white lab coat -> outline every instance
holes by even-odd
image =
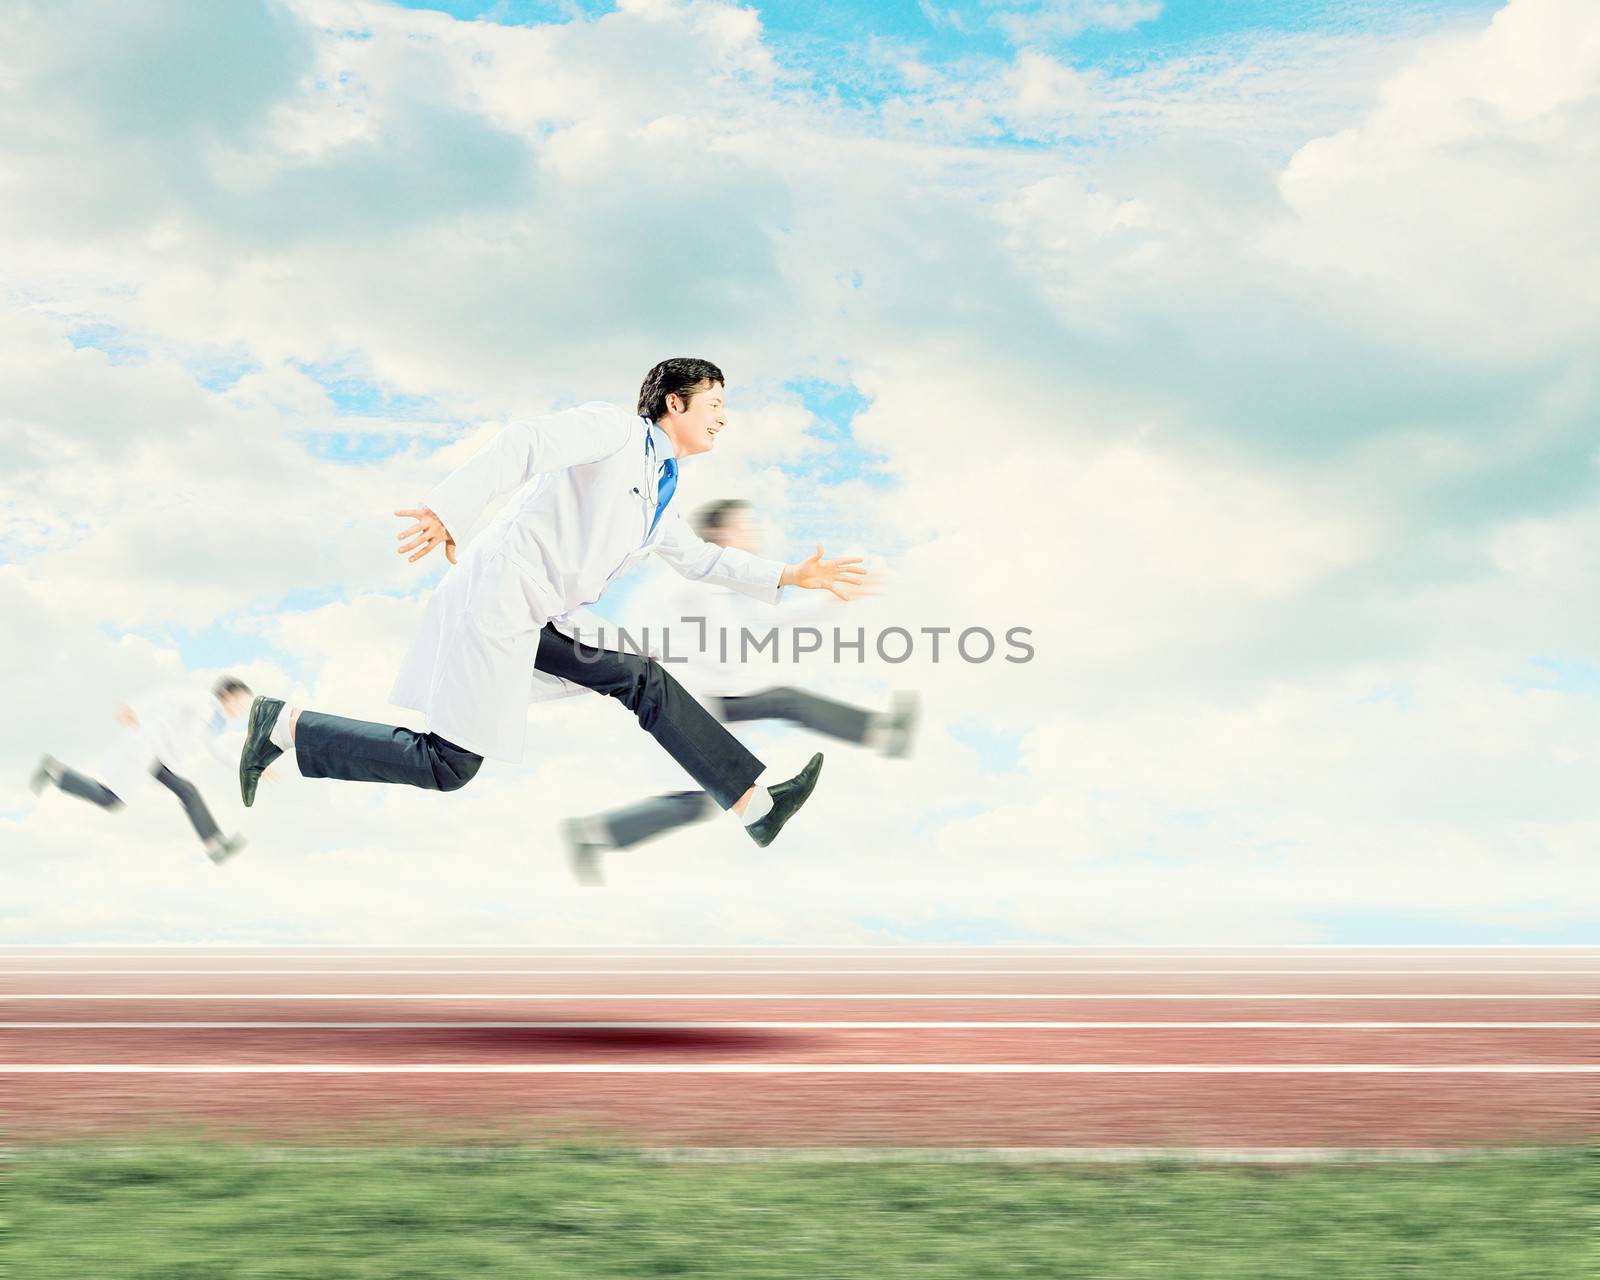
[[[139,723],[120,732],[97,771],[99,780],[124,801],[131,800],[159,763],[181,775],[185,763],[203,751],[226,763],[237,763],[237,746],[230,748],[225,741],[226,723],[219,701],[209,690],[187,686],[171,686],[148,693],[128,703]]]
[[[572,635],[571,615],[598,600],[610,582],[650,551],[660,556],[680,574],[776,603],[784,564],[704,542],[682,517],[683,494],[676,495],[652,533],[659,461],[671,453],[666,434],[620,406],[595,402],[510,426],[426,496],[423,502],[458,540],[458,562],[435,589],[390,695],[392,703],[425,713],[434,733],[486,758],[515,763],[523,758],[527,703],[579,692],[580,686],[534,670],[540,631],[548,620]],[[463,547],[460,538],[495,501],[513,495],[488,526]],[[647,453],[647,434],[654,432],[655,454]]]

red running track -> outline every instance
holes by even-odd
[[[1600,948],[1390,949],[407,949],[26,948],[0,948],[0,1101],[16,1138],[139,1132],[170,1123],[312,1140],[396,1132],[507,1139],[585,1136],[679,1145],[1381,1147],[1584,1141],[1596,1135],[1600,1052]]]

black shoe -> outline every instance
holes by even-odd
[[[582,822],[576,819],[569,819],[562,824],[562,832],[567,843],[569,866],[575,879],[581,884],[589,886],[602,886],[604,882],[601,866],[601,858],[606,846],[584,838]]]
[[[814,788],[820,774],[823,758],[822,753],[816,753],[802,771],[790,780],[776,784],[770,788],[772,808],[764,817],[744,828],[759,846],[765,847],[775,839],[785,824],[805,802]]]
[[[208,841],[205,846],[207,855],[215,865],[220,865],[238,854],[246,844],[245,838],[240,834],[230,838]]]
[[[270,741],[270,734],[284,705],[281,700],[257,696],[251,706],[239,768],[240,793],[245,807],[252,807],[261,774],[277,757],[283,754],[281,749]]]
[[[902,692],[894,695],[888,717],[888,730],[882,751],[883,756],[892,759],[903,759],[909,755],[919,715],[919,698],[915,692]]]
[[[48,755],[43,755],[29,781],[30,789],[35,796],[40,796],[47,785],[54,785],[57,780],[56,768],[59,764],[54,758]]]

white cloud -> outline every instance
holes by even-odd
[[[1297,267],[1336,275],[1343,305],[1367,311],[1386,331],[1466,345],[1480,360],[1542,359],[1575,343],[1594,343],[1596,318],[1592,300],[1600,286],[1600,248],[1590,229],[1600,192],[1600,15],[1582,0],[1518,0],[1498,13],[1486,30],[1443,39],[1387,85],[1378,105],[1362,123],[1301,147],[1281,176],[1281,192],[1296,218],[1282,251]]]
[[[996,15],[995,22],[1017,44],[1070,38],[1091,30],[1124,31],[1160,17],[1163,7],[1159,0],[1044,0],[1031,8],[1010,9]],[[985,0],[985,4],[999,4],[1005,0]]]
[[[1592,914],[1583,868],[1598,818],[1580,772],[1600,744],[1592,694],[1528,681],[1534,657],[1593,662],[1594,443],[1592,165],[1596,23],[1585,6],[1517,0],[1482,32],[1287,38],[1203,51],[1117,78],[1027,49],[997,67],[924,69],[881,105],[848,109],[776,64],[753,11],[719,3],[638,3],[558,27],[499,27],[384,6],[309,0],[210,19],[201,33],[222,64],[267,50],[220,128],[178,112],[116,125],[111,92],[145,93],[138,55],[168,66],[199,38],[164,8],[132,37],[14,9],[0,93],[0,171],[15,175],[0,206],[0,441],[6,707],[8,935],[476,939],[856,938],[960,916],[1039,936],[1112,940],[1310,939],[1341,914],[1385,910],[1513,929]],[[159,797],[112,819],[54,795],[34,809],[20,791],[36,749],[90,761],[111,705],[181,671],[183,634],[217,622],[240,642],[246,679],[343,714],[378,717],[431,574],[394,556],[392,517],[501,418],[585,398],[631,402],[639,373],[668,351],[711,354],[730,371],[735,431],[685,472],[685,498],[752,495],[788,551],[813,534],[892,551],[892,592],[849,611],[850,625],[1033,627],[1034,662],[817,668],[817,687],[870,704],[909,684],[926,697],[926,738],[910,765],[831,748],[825,786],[781,846],[759,856],[726,818],[620,861],[607,894],[581,893],[563,878],[556,823],[682,781],[621,710],[586,697],[534,711],[525,769],[489,769],[457,797],[285,779],[245,815],[220,770],[201,780],[253,848],[219,874],[192,860],[179,814]],[[820,451],[792,379],[850,381],[867,399],[854,440],[886,458],[894,487],[810,482]],[[310,371],[332,368],[428,402],[430,418],[344,415]],[[306,436],[392,434],[399,451],[353,466],[305,450]],[[959,734],[975,729],[1015,743],[1018,768],[994,773]],[[776,771],[798,764],[811,745],[773,730],[760,740]],[[1137,21],[1136,6],[1052,8],[1057,20]],[[79,68],[48,101],[33,91],[47,68]],[[194,374],[223,364],[245,372],[221,390]]]

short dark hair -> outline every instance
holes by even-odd
[[[640,390],[637,411],[654,422],[665,413],[667,396],[675,393],[687,403],[695,390],[705,390],[699,385],[706,381],[726,386],[725,376],[717,366],[704,359],[677,357],[660,362],[646,375]]]
[[[730,516],[736,511],[751,509],[751,503],[743,499],[733,498],[717,500],[703,505],[695,510],[691,518],[691,524],[698,536],[704,539],[708,539],[723,528],[729,521]]]
[[[250,695],[251,690],[244,682],[233,676],[224,676],[214,683],[212,692],[219,701],[234,694]]]

